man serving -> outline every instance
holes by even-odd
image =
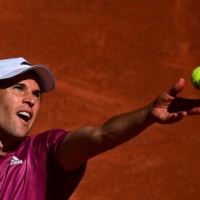
[[[103,125],[91,127],[85,127],[72,131],[68,131],[57,128],[54,128],[43,133],[28,136],[39,110],[41,98],[43,93],[53,90],[55,83],[53,75],[49,68],[43,65],[31,65],[23,58],[13,58],[9,59],[0,60],[0,199],[7,200],[55,200],[60,199],[65,200],[69,198],[81,180],[85,172],[87,161],[91,158],[101,153],[116,147],[121,144],[137,136],[154,123],[171,124],[179,121],[184,117],[188,115],[200,115],[200,99],[187,99],[176,96],[180,93],[186,81],[182,78],[171,88],[162,92],[152,103],[136,110],[115,116],[104,123]]]

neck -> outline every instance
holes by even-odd
[[[9,152],[16,149],[20,144],[23,140],[22,138],[21,140],[13,141],[13,139],[10,143],[9,141],[3,142],[4,141],[0,140],[0,155],[5,155]]]
[[[3,145],[1,141],[0,142],[0,155],[5,155],[7,153],[3,151]]]

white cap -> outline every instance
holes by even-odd
[[[8,79],[13,77],[18,76],[30,70],[33,70],[37,75],[39,79],[39,85],[42,93],[47,92],[52,91],[55,85],[55,82],[53,74],[50,70],[50,69],[45,66],[40,64],[34,65],[30,65],[24,58],[20,57],[21,58],[15,58],[0,60],[0,80],[4,79]]]

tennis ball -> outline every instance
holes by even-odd
[[[192,83],[196,89],[200,90],[200,66],[196,68],[192,71],[191,78]]]

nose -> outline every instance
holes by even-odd
[[[25,97],[24,95],[23,102],[24,103],[30,106],[31,107],[33,107],[35,103],[35,99],[32,93],[28,93],[28,95],[27,93]]]

